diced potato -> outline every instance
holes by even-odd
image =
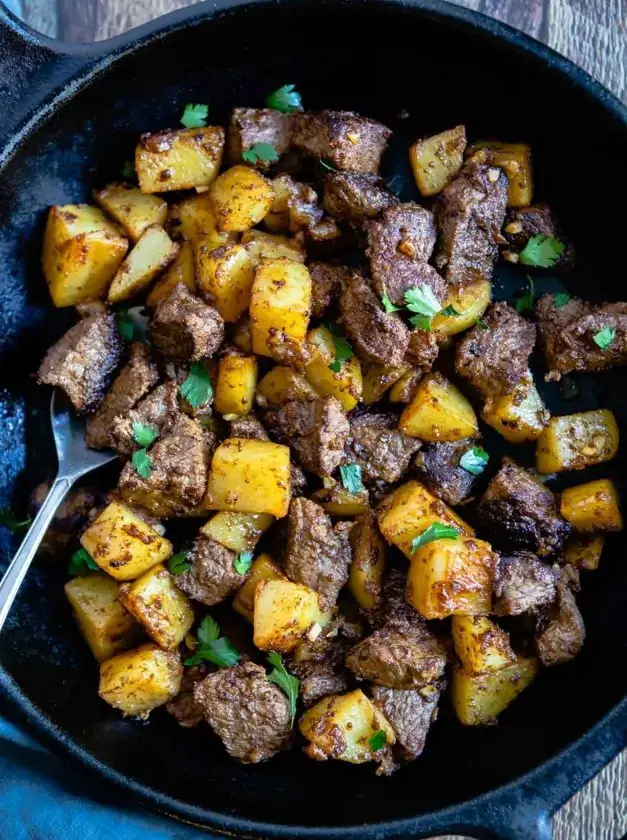
[[[84,638],[97,661],[101,662],[132,646],[137,638],[139,627],[132,617],[121,604],[118,597],[118,585],[112,577],[103,573],[96,573],[83,577],[76,577],[65,583],[65,594],[73,610],[73,615]]]
[[[418,369],[412,368],[400,377],[390,390],[388,396],[389,402],[407,404],[411,402],[418,384],[424,377],[424,372]]]
[[[252,623],[254,616],[254,602],[257,585],[262,581],[269,580],[286,580],[284,575],[268,554],[261,554],[255,560],[244,583],[237,591],[232,602],[233,609]]]
[[[256,269],[263,260],[285,258],[296,262],[305,263],[306,253],[300,238],[272,234],[257,230],[248,230],[242,235],[241,244],[245,247],[253,262]]]
[[[396,740],[394,731],[383,714],[359,688],[349,693],[325,697],[304,713],[299,721],[300,732],[310,743],[305,752],[315,759],[331,758],[357,764],[376,760],[376,753],[372,750],[371,740],[378,732],[383,731],[385,735],[384,745],[393,745]]]
[[[581,570],[589,571],[593,571],[598,568],[603,550],[605,541],[604,535],[600,534],[593,534],[587,535],[579,534],[568,539],[564,546],[562,553],[562,562],[573,566]]]
[[[183,283],[192,293],[196,293],[196,281],[193,249],[190,242],[185,241],[180,244],[178,255],[175,260],[160,278],[156,282],[146,299],[147,306],[155,307],[162,301],[167,298],[178,283]]]
[[[461,723],[467,725],[480,725],[492,723],[503,710],[532,682],[539,670],[538,660],[533,657],[524,657],[520,656],[515,663],[501,670],[492,671],[479,675],[470,675],[457,665],[453,667],[451,694],[452,703],[456,714]]]
[[[279,176],[271,181],[274,194],[273,202],[271,207],[263,221],[265,226],[272,232],[286,232],[290,230],[290,223],[289,200],[292,194],[290,187],[291,179]]]
[[[117,226],[111,223],[100,209],[86,205],[51,206],[48,216],[43,249],[43,270],[53,302],[56,307],[74,306],[83,302],[95,300],[104,296],[109,285],[128,249],[128,243]]]
[[[219,230],[228,231],[245,231],[259,223],[268,212],[274,199],[274,193],[270,181],[253,168],[243,165],[235,165],[217,177],[211,186],[209,193],[216,216]]]
[[[174,238],[182,238],[191,242],[195,249],[202,244],[209,251],[223,245],[235,242],[237,234],[218,230],[216,216],[208,193],[203,193],[186,199],[171,207],[169,213],[168,230]]]
[[[215,395],[214,406],[217,411],[228,419],[232,416],[238,417],[247,415],[252,410],[257,382],[257,359],[253,356],[246,357],[232,356],[226,356],[220,361],[218,371],[218,378]]]
[[[114,578],[123,581],[133,580],[157,564],[168,559],[173,553],[172,544],[126,506],[116,501],[112,501],[87,528],[80,538],[80,543],[100,567]]]
[[[142,193],[138,188],[122,183],[113,183],[100,190],[94,190],[93,195],[96,202],[121,226],[125,233],[133,242],[137,242],[145,230],[152,225],[165,226],[168,212],[167,204],[162,198]]]
[[[99,695],[106,702],[130,716],[146,718],[153,709],[163,705],[177,695],[180,690],[183,673],[183,669],[178,651],[164,651],[154,644],[145,644],[133,650],[119,654],[102,663],[100,667]]]
[[[410,162],[416,183],[421,194],[426,197],[432,196],[442,191],[459,173],[463,164],[463,156],[467,144],[465,126],[459,125],[454,128],[428,138],[418,141],[410,148],[409,153]]]
[[[225,135],[222,127],[209,126],[197,128],[165,131],[154,134],[143,134],[135,152],[135,166],[141,191],[145,193],[158,193],[175,190],[188,189],[209,185],[217,176],[221,164]]]
[[[601,479],[583,484],[568,488],[562,491],[560,509],[562,515],[578,532],[621,531],[623,527],[623,521],[618,492],[614,483],[609,479]]]
[[[267,578],[259,581],[255,589],[254,600],[253,639],[255,646],[261,650],[273,650],[286,653],[294,649],[314,623],[324,627],[330,617],[321,610],[317,593],[307,587],[287,580]]]
[[[252,345],[252,326],[248,315],[244,316],[234,325],[231,336],[233,343],[245,353],[252,354],[253,350]]]
[[[451,305],[459,315],[444,315],[442,311],[433,318],[430,329],[437,334],[439,338],[456,335],[472,327],[484,314],[491,300],[492,292],[492,286],[489,280],[480,279],[468,284],[452,287],[442,306],[443,311]]]
[[[378,530],[374,514],[367,513],[360,517],[350,533],[350,539],[353,557],[349,573],[349,589],[354,599],[361,608],[368,610],[375,609],[379,604],[382,585],[382,580],[386,565],[386,548]]]
[[[214,453],[211,464],[206,501],[208,509],[272,514],[278,518],[287,515],[291,493],[290,468],[290,453],[288,447],[262,440],[229,438],[221,443]]]
[[[187,596],[175,585],[172,575],[159,563],[132,583],[122,584],[119,589],[119,596],[123,605],[145,629],[149,636],[161,647],[167,649],[175,649],[182,641],[194,622],[194,612]]]
[[[438,373],[431,373],[424,377],[419,384],[410,404],[404,409],[399,422],[399,429],[406,434],[430,442],[448,442],[475,436],[478,432],[478,421],[473,407],[459,389]]]
[[[285,258],[264,260],[255,275],[250,306],[253,352],[258,355],[268,356],[280,362],[285,351],[292,348],[297,352],[303,353],[311,309],[312,282],[309,272],[305,266]],[[247,167],[247,171],[255,172]]]
[[[412,545],[414,538],[422,533],[431,525],[437,522],[457,528],[464,535],[473,536],[474,531],[455,511],[427,490],[423,485],[416,481],[409,481],[399,487],[383,499],[377,510],[379,528],[386,540],[399,548],[410,560],[413,556]]]
[[[504,396],[487,398],[482,413],[482,419],[511,443],[526,443],[537,439],[549,423],[550,415],[537,389],[530,372],[518,384],[512,393]]]
[[[138,294],[146,288],[156,276],[176,258],[179,250],[179,245],[173,242],[161,226],[155,225],[146,229],[137,243],[128,255],[118,270],[109,288],[108,299],[110,303],[117,303]]]
[[[413,555],[407,580],[405,598],[427,619],[444,618],[451,615],[479,615],[489,613],[492,606],[492,590],[498,562],[498,556],[487,542],[461,535],[456,539],[438,539],[421,546]]]
[[[227,511],[221,511],[214,516],[200,529],[201,533],[211,538],[235,552],[240,553],[253,551],[262,535],[274,521],[274,517],[267,514],[250,514]]]
[[[475,143],[467,152],[476,159],[483,160],[492,165],[502,168],[508,178],[509,186],[508,206],[513,207],[530,206],[533,196],[533,182],[531,162],[531,149],[527,144],[515,143],[505,143],[493,141]]]
[[[456,654],[465,672],[472,675],[499,670],[506,667],[515,662],[516,657],[512,649],[508,634],[495,623],[486,616],[478,615],[471,616],[461,615],[453,615],[451,625],[452,635]]]
[[[619,431],[614,414],[609,410],[595,410],[586,412],[551,418],[549,425],[538,439],[536,447],[536,467],[539,473],[549,474],[567,470],[577,470],[610,460],[617,454],[619,442]]]
[[[366,404],[372,404],[378,402],[388,390],[406,374],[411,371],[410,367],[406,365],[391,367],[387,367],[383,365],[377,365],[367,364],[362,367],[362,376],[363,380],[362,391],[362,401]]]
[[[249,307],[255,272],[255,267],[246,249],[241,245],[233,244],[221,246],[210,250],[206,244],[199,244],[196,253],[198,284],[204,295],[218,310],[227,323],[235,323]]]
[[[329,365],[335,362],[336,353],[333,333],[323,325],[309,331],[307,338],[309,347],[312,353],[311,361],[307,365],[305,373],[307,379],[318,393],[323,396],[332,396],[338,399],[344,410],[348,412],[357,405],[361,398],[363,385],[361,367],[359,361],[355,355],[342,362],[339,372],[335,372],[330,369]]]
[[[311,498],[318,504],[330,515],[347,518],[368,512],[369,507],[369,493],[363,485],[357,493],[351,493],[340,483],[331,478],[324,478],[324,487],[312,494]]]
[[[277,365],[268,372],[257,385],[257,400],[261,406],[275,408],[279,407],[287,402],[313,399],[319,395],[303,375],[288,367]]]

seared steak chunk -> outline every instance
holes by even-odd
[[[365,413],[351,418],[350,425],[350,434],[345,449],[344,463],[355,463],[361,467],[363,480],[368,481],[380,480],[390,483],[399,481],[408,470],[412,455],[420,448],[421,444],[417,439],[408,437],[398,430],[398,417],[392,413]]]
[[[388,207],[399,202],[396,196],[390,192],[382,178],[374,175],[339,172],[326,174],[324,185],[324,196],[323,201],[324,209],[333,217],[342,221],[359,221],[377,216]]]
[[[421,690],[402,690],[375,685],[370,688],[370,695],[374,704],[381,710],[394,730],[396,736],[395,755],[407,761],[415,760],[423,751],[427,734],[432,722],[436,719],[441,687],[437,682]]]
[[[269,437],[263,425],[259,419],[250,413],[249,415],[237,418],[230,422],[230,432],[229,437],[234,438],[250,438],[260,440],[269,440]]]
[[[532,206],[508,208],[503,233],[507,244],[505,249],[511,253],[518,254],[523,251],[531,238],[540,235],[558,238],[565,244],[565,248],[552,270],[570,268],[574,261],[574,248],[565,241],[549,206],[545,204]]]
[[[540,660],[545,667],[566,663],[574,658],[582,649],[585,639],[585,629],[584,622],[572,592],[566,580],[560,579],[557,583],[557,596],[553,605],[547,609],[544,615],[540,617],[535,636],[535,647]]]
[[[326,696],[345,693],[350,687],[351,675],[347,670],[344,663],[345,656],[347,649],[347,641],[337,637],[321,636],[314,642],[305,642],[300,645],[291,663],[288,667],[289,671],[298,677],[300,681],[299,692],[304,705],[309,706]]]
[[[419,329],[411,330],[407,350],[404,362],[419,371],[426,373],[430,371],[439,353],[439,348],[435,334],[432,332]]]
[[[224,322],[217,310],[194,296],[183,283],[179,283],[168,296],[157,307],[150,324],[150,335],[156,347],[164,356],[180,360],[197,361],[212,356],[219,348],[224,338]]]
[[[443,443],[426,443],[416,457],[415,462],[421,482],[433,493],[449,505],[459,505],[471,495],[476,477],[459,465],[459,461],[465,453],[472,449],[476,442],[469,438],[453,442]]]
[[[90,486],[77,486],[71,489],[58,508],[48,528],[38,549],[38,553],[45,554],[58,555],[67,550],[91,512],[96,507],[98,500],[98,494],[95,488]],[[51,481],[46,480],[37,485],[30,495],[28,506],[31,517],[35,517],[49,493],[51,486]]]
[[[186,668],[184,672],[180,690],[174,699],[167,703],[166,708],[168,713],[172,715],[180,726],[184,728],[191,728],[196,726],[204,720],[202,707],[196,701],[194,695],[194,686],[205,678],[208,672],[207,666],[199,665]]]
[[[274,147],[279,155],[286,153],[290,144],[293,116],[273,109],[235,108],[232,113],[228,131],[227,146],[227,154],[231,164],[243,164],[242,153],[259,143],[268,144]],[[270,164],[259,159],[255,166],[264,169],[269,168]]]
[[[319,261],[314,261],[308,266],[312,282],[312,310],[311,317],[315,320],[322,319],[329,306],[338,298],[342,287],[349,275],[350,271],[347,267]]]
[[[368,617],[374,627],[379,629],[384,628],[393,629],[404,632],[411,629],[420,629],[424,627],[424,620],[414,607],[405,600],[405,590],[407,575],[407,571],[399,568],[392,568],[388,572],[383,584],[382,603],[378,610]]]
[[[291,141],[293,147],[306,155],[325,160],[337,169],[361,173],[378,173],[381,157],[386,148],[391,132],[387,127],[371,119],[363,117],[353,112],[325,110],[317,113],[307,112],[294,115],[293,130]]]
[[[556,575],[552,568],[541,561],[531,552],[521,551],[500,558],[494,589],[495,600],[494,611],[497,615],[517,615],[549,605],[556,599]]]
[[[191,568],[173,578],[176,585],[191,598],[208,606],[212,606],[223,601],[244,583],[246,576],[238,573],[234,567],[237,554],[211,538],[200,533],[186,559],[192,564]]]
[[[133,432],[133,424],[137,423],[151,426],[162,436],[179,414],[177,397],[178,387],[175,382],[167,382],[157,387],[124,416],[118,416],[112,422],[110,434],[111,445],[118,453],[128,455],[137,447]]]

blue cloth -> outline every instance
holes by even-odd
[[[20,728],[5,718],[0,718],[0,840],[123,840],[208,840],[209,834],[135,808],[125,806],[122,798],[107,785],[104,790],[98,787],[98,779],[90,775],[86,778],[75,769],[67,765],[36,742]]]

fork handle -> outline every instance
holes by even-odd
[[[17,552],[6,571],[0,583],[0,631],[1,631],[18,591],[39,546],[60,504],[74,482],[66,477],[57,477]]]

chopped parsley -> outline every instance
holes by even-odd
[[[99,567],[84,547],[79,547],[71,556],[68,566],[68,574],[73,577],[87,575],[92,571],[98,571]]]
[[[218,623],[208,614],[201,621],[196,634],[198,644],[192,656],[184,661],[185,666],[194,666],[205,662],[209,662],[221,668],[234,666],[240,661],[240,654],[228,638],[220,635],[220,629]]]
[[[267,656],[268,664],[274,668],[268,675],[268,680],[278,686],[286,696],[289,702],[291,715],[291,721],[293,726],[296,713],[296,703],[298,695],[299,685],[299,680],[286,670],[281,655],[271,650]]]
[[[126,160],[123,165],[121,169],[121,174],[123,179],[127,181],[135,180],[136,174],[134,164],[131,160]]]
[[[559,260],[565,249],[565,244],[555,237],[543,234],[539,234],[530,238],[525,247],[520,253],[519,258],[521,264],[534,267],[547,268],[553,267]]]
[[[453,540],[459,537],[459,530],[453,527],[440,522],[436,522],[429,526],[424,532],[413,539],[411,546],[411,553],[413,554],[421,547],[433,541],[441,539],[449,539]]]
[[[395,306],[391,301],[387,292],[384,285],[383,293],[381,299],[384,309],[387,314],[397,311],[399,311],[402,307]]]
[[[426,284],[422,284],[420,287],[407,290],[404,296],[406,307],[410,312],[417,313],[410,320],[411,324],[417,328],[429,332],[432,318],[440,312],[440,304],[430,287]]]
[[[145,479],[149,478],[153,469],[153,463],[152,459],[148,454],[145,448],[141,448],[134,452],[131,459],[133,467],[139,476]]]
[[[571,298],[570,294],[563,292],[561,293],[557,293],[553,295],[554,300],[554,304],[556,308],[561,308],[569,302]]]
[[[18,520],[9,507],[0,508],[0,525],[8,530],[12,533],[17,533],[29,527],[32,522],[32,518],[28,517],[23,520]]]
[[[234,568],[237,573],[244,576],[250,569],[253,563],[253,552],[241,552],[236,558],[234,562]]]
[[[593,336],[593,340],[601,350],[607,350],[611,345],[615,339],[616,335],[616,328],[607,326],[603,328]]]
[[[247,162],[252,164],[263,163],[271,163],[279,160],[279,155],[276,149],[273,145],[266,143],[257,143],[242,153],[242,159]]]
[[[370,747],[373,752],[377,752],[387,745],[387,737],[385,731],[381,729],[376,732],[370,737],[369,742]]]
[[[478,446],[467,451],[460,459],[459,464],[462,468],[473,475],[480,475],[485,469],[489,460],[489,455],[482,447]]]
[[[159,432],[154,426],[138,422],[132,422],[132,431],[135,442],[141,447],[148,447],[157,439]]]
[[[301,96],[295,89],[295,84],[282,85],[283,86],[269,94],[266,98],[266,103],[267,107],[285,113],[289,113],[303,109]]]
[[[180,121],[183,126],[190,129],[204,127],[207,125],[208,111],[208,106],[205,104],[195,104],[189,103],[185,105],[183,114]]]
[[[459,316],[460,314],[452,305],[448,305],[441,310],[439,314],[446,316]]]
[[[341,465],[339,469],[343,486],[349,493],[354,494],[358,493],[363,489],[361,467],[356,464]]]
[[[337,324],[327,322],[325,325],[332,335],[335,349],[335,359],[328,366],[331,371],[335,373],[339,373],[342,367],[342,363],[353,357],[353,349],[350,343],[344,337]]]
[[[135,337],[136,329],[135,325],[128,311],[126,310],[121,310],[116,313],[116,324],[121,337],[128,341],[133,341]]]
[[[338,170],[333,166],[324,160],[319,158],[319,162],[322,167],[328,170],[333,172],[337,172]]]
[[[485,321],[480,318],[475,322],[475,326],[481,329],[487,330],[489,327]]]
[[[191,564],[187,559],[188,555],[188,551],[180,551],[171,556],[168,561],[168,569],[171,574],[176,575],[182,574],[191,568]]]
[[[515,306],[516,312],[522,315],[527,314],[532,312],[535,298],[535,289],[533,279],[527,275],[527,279],[529,286],[526,292],[521,295],[517,300]]]
[[[213,395],[213,387],[210,379],[209,374],[202,364],[195,362],[190,365],[188,376],[179,388],[179,393],[189,404],[193,408],[197,408],[209,400]]]

